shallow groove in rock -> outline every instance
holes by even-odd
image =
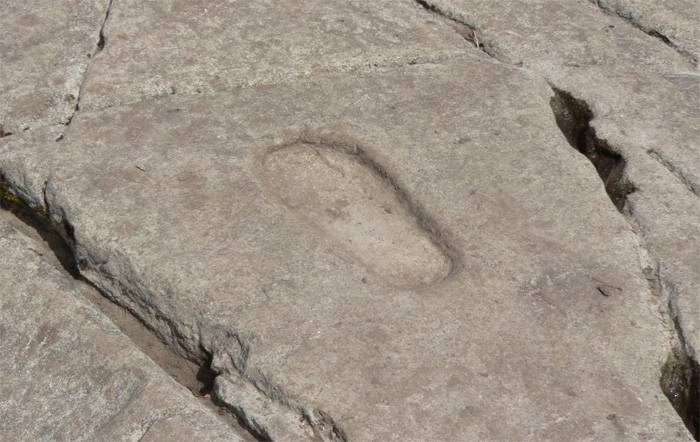
[[[634,28],[662,42],[675,51],[684,58],[692,65],[696,67],[698,66],[698,60],[696,56],[681,48],[671,40],[668,36],[657,30],[644,25],[634,18],[631,13],[622,12],[601,3],[597,0],[590,0],[590,2],[604,12],[604,13],[618,17]]]
[[[668,160],[658,151],[654,149],[650,149],[646,151],[649,156],[660,164],[666,169],[682,184],[692,193],[696,196],[700,197],[700,189],[693,183],[676,167]]]
[[[431,13],[439,17],[454,29],[460,36],[491,57],[496,57],[494,51],[480,37],[481,33],[477,27],[468,23],[441,9],[437,6],[427,0],[414,0],[417,5]]]
[[[92,283],[81,275],[72,250],[64,236],[73,237],[73,227],[65,219],[59,233],[42,210],[32,208],[6,188],[3,176],[0,173],[0,218],[6,221],[41,245],[40,250],[32,250],[53,264],[68,277],[73,278],[84,299],[101,311],[118,328],[122,331],[139,350],[153,361],[167,374],[177,382],[190,390],[199,401],[234,430],[237,434],[250,441],[257,440],[245,433],[246,429],[223,407],[218,405],[211,399],[210,395],[216,374],[210,369],[211,357],[203,364],[198,364],[180,356],[167,346],[128,310],[112,301]]]

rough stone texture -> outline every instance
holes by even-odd
[[[548,104],[553,94],[545,82],[514,68],[476,55],[447,63],[383,69],[371,74],[333,75],[276,87],[252,88],[213,97],[171,98],[78,115],[62,142],[5,143],[2,170],[19,170],[13,155],[30,164],[41,159],[51,174],[23,181],[46,184],[46,189],[22,189],[43,204],[57,226],[70,224],[82,274],[141,315],[186,354],[197,353],[200,345],[214,354],[213,368],[253,383],[260,400],[220,397],[236,405],[263,403],[262,394],[286,406],[327,439],[378,440],[563,439],[574,433],[587,440],[688,439],[681,422],[658,387],[661,366],[671,348],[672,332],[659,315],[659,305],[641,272],[635,235],[608,198],[591,164],[567,145]],[[445,258],[451,263],[446,276],[410,279],[402,284],[370,253],[361,257],[355,241],[391,256],[405,253],[440,270]],[[416,239],[407,244],[382,234],[388,221],[375,208],[384,206]],[[305,165],[316,170],[302,199],[291,189]],[[338,223],[367,223],[341,236]],[[10,187],[20,186],[17,173],[6,174]],[[264,415],[265,410],[248,405],[251,416]],[[274,169],[280,154],[287,171]],[[338,187],[327,184],[332,175]]]
[[[700,340],[700,77],[697,67],[697,15],[677,1],[658,3],[617,0],[482,0],[254,2],[115,1],[76,12],[84,26],[66,28],[86,38],[67,46],[57,24],[33,27],[27,38],[58,36],[54,52],[33,53],[21,63],[41,63],[52,54],[93,53],[91,59],[69,59],[72,91],[80,89],[80,106],[46,107],[41,100],[30,101],[21,117],[3,117],[4,130],[15,133],[0,140],[0,197],[20,198],[49,220],[71,245],[81,274],[136,315],[181,356],[209,364],[216,374],[212,393],[260,438],[275,440],[644,440],[688,440],[692,438],[660,388],[678,405],[689,391],[691,402],[677,408],[691,431],[698,434],[700,386],[681,383],[700,379],[695,356]],[[176,437],[184,424],[177,417],[158,420],[147,436]],[[660,378],[669,353],[691,359],[687,367]],[[26,7],[42,17],[61,14],[62,7],[37,2]],[[22,66],[0,80],[3,88],[30,77]],[[0,21],[15,27],[24,20],[14,6]],[[22,40],[9,33],[6,53],[21,54]],[[121,366],[130,373],[143,368],[130,353]],[[0,109],[15,109],[13,94],[0,95]],[[152,395],[184,407],[178,393]],[[84,435],[57,415],[56,428]],[[40,307],[27,304],[26,318],[41,317]],[[101,428],[87,428],[85,437],[107,435]],[[21,269],[27,259],[23,253],[13,265]],[[0,351],[15,361],[18,349]],[[84,394],[103,394],[97,384]]]
[[[623,18],[632,24],[650,35],[660,39],[686,56],[697,65],[697,61],[700,57],[700,3],[692,0],[666,0],[662,2],[650,0],[591,0],[600,7]]]
[[[41,256],[40,247],[0,218],[0,249],[2,298],[0,302],[0,371],[3,381],[0,390],[0,434],[3,440],[138,440],[145,441],[202,440],[232,441],[241,440],[235,433],[193,397],[191,393],[167,376],[147,357],[138,351],[108,319],[82,299],[81,288]]]
[[[82,103],[85,108],[99,108],[149,97],[177,94],[206,93],[261,83],[278,83],[324,71],[350,71],[378,66],[436,61],[463,52],[458,35],[438,31],[439,27],[434,18],[422,13],[410,1],[372,2],[352,0],[318,0],[299,2],[294,0],[249,2],[172,0],[158,2],[135,0],[121,0],[114,3],[104,31],[108,44],[96,58],[93,74],[88,78]]]
[[[596,138],[604,141],[626,160],[625,179],[637,190],[628,196],[628,203],[623,209],[637,229],[641,241],[651,254],[647,272],[668,298],[670,314],[676,321],[687,352],[693,356],[700,346],[700,200],[700,73],[689,59],[655,37],[646,34],[620,18],[607,15],[590,3],[569,1],[543,1],[531,6],[528,2],[495,2],[464,0],[430,0],[429,4],[443,14],[468,24],[475,29],[485,50],[501,61],[518,64],[543,76],[552,84],[588,104],[593,118],[591,124]],[[697,20],[690,7],[687,20]],[[510,20],[516,10],[520,19]],[[673,3],[662,3],[670,8]]]
[[[69,0],[53,2],[42,0],[4,0],[0,17],[0,133],[17,133],[26,129],[51,124],[66,123],[73,113],[78,100],[80,87],[91,57],[94,52],[99,38],[99,30],[109,0]]]

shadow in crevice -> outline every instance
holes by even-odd
[[[697,441],[700,433],[700,365],[682,349],[674,348],[668,357],[663,369],[660,384],[662,390],[693,436]]]
[[[606,141],[597,137],[595,131],[590,125],[593,115],[588,104],[581,100],[575,98],[567,92],[559,89],[553,88],[555,95],[550,102],[558,126],[569,142],[575,149],[587,157],[595,167],[605,187],[607,193],[618,211],[623,212],[629,194],[635,191],[635,187],[625,178],[624,173],[626,165],[625,159],[611,148]]]
[[[0,174],[0,218],[7,221],[13,226],[38,242],[44,242],[35,251],[75,280],[77,290],[85,301],[90,303],[99,310],[130,339],[132,343],[174,380],[191,391],[204,406],[208,408],[233,429],[242,440],[250,441],[258,439],[244,427],[222,406],[216,404],[210,395],[217,375],[211,368],[212,357],[204,351],[198,360],[188,360],[176,352],[128,308],[119,304],[90,281],[82,276],[73,251],[75,243],[75,227],[67,220],[55,225],[42,207],[33,208],[14,193],[6,183],[2,174]]]
[[[620,213],[631,215],[626,209],[628,195],[636,190],[633,184],[629,182],[625,176],[626,161],[622,156],[611,148],[607,141],[598,138],[590,123],[593,118],[593,113],[585,101],[577,99],[567,92],[553,87],[555,93],[550,102],[557,124],[571,146],[588,158],[595,167],[611,200]],[[669,311],[674,324],[679,345],[673,348],[663,367],[659,381],[661,389],[692,435],[697,441],[700,434],[700,366],[687,350],[685,338],[672,302],[674,296],[669,294]],[[659,275],[656,271],[646,277],[655,283],[652,289],[659,296],[664,286]]]
[[[15,217],[34,233],[40,237],[51,251],[62,268],[67,273],[72,277],[76,279],[81,279],[78,267],[75,260],[73,253],[66,241],[54,228],[43,209],[31,207],[13,194],[6,188],[3,176],[0,173],[0,210],[5,210],[12,213]],[[72,226],[66,221],[63,226],[72,232]]]

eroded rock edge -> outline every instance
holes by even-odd
[[[34,191],[14,182],[0,170],[0,209],[21,212],[20,220],[40,232],[42,236],[51,236],[60,238],[52,245],[58,249],[63,248],[68,252],[57,251],[57,257],[68,274],[89,284],[108,300],[117,304],[140,322],[161,341],[181,357],[197,365],[206,378],[202,387],[212,398],[217,407],[232,412],[240,424],[257,439],[275,441],[318,439],[333,442],[347,442],[346,433],[330,414],[323,410],[310,406],[275,383],[268,375],[249,365],[250,339],[245,333],[208,327],[206,319],[198,317],[183,318],[179,321],[172,320],[173,316],[148,300],[160,298],[142,284],[142,280],[127,258],[117,251],[111,250],[107,253],[83,240],[71,221],[69,211],[57,204],[51,180],[46,179],[39,195],[34,195]],[[243,407],[231,402],[216,383],[221,381],[228,376],[243,383],[246,395],[245,402],[251,404],[263,404],[277,411],[274,421],[261,410]],[[115,267],[132,276],[126,284],[108,270]],[[306,427],[299,430],[300,422]]]

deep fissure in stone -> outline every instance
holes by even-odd
[[[605,186],[605,190],[618,210],[626,216],[631,216],[625,209],[628,195],[637,189],[625,178],[624,171],[626,164],[625,159],[611,148],[605,140],[599,139],[590,124],[593,114],[589,106],[582,100],[576,99],[568,92],[552,87],[555,94],[550,102],[557,124],[571,146],[583,154],[592,162]],[[700,366],[690,353],[673,304],[673,294],[669,293],[669,303],[668,310],[674,325],[678,344],[673,347],[662,370],[659,382],[661,389],[688,429],[696,440],[700,440]],[[646,276],[652,284],[652,290],[659,295],[665,289],[657,270]]]
[[[700,366],[697,361],[692,350],[689,346],[682,327],[678,309],[676,305],[677,293],[674,287],[670,284],[664,284],[657,270],[657,278],[660,289],[668,291],[668,302],[667,309],[673,324],[677,338],[677,343],[670,353],[662,370],[660,381],[660,387],[695,439],[700,441]]]
[[[606,141],[597,137],[595,131],[590,125],[593,115],[588,105],[582,100],[577,99],[567,92],[559,89],[553,88],[555,95],[550,102],[558,125],[572,147],[587,157],[595,167],[604,184],[607,193],[618,211],[623,212],[629,194],[635,191],[635,187],[623,176],[626,165],[625,159],[611,148]]]
[[[695,440],[700,440],[700,367],[697,362],[689,356],[687,352],[679,348],[674,348],[669,355],[663,368],[660,383],[661,389],[683,421]]]

